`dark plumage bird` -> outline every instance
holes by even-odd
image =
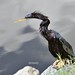
[[[58,55],[60,55],[62,59],[66,59],[64,58],[70,59],[74,57],[74,55],[72,47],[59,33],[55,31],[50,29],[49,31],[48,28],[48,27],[50,23],[50,21],[47,16],[45,16],[42,14],[37,12],[33,12],[33,13],[26,15],[25,18],[24,18],[20,20],[17,21],[21,21],[25,19],[30,19],[34,18],[42,20],[42,22],[40,24],[40,32],[44,38],[48,41],[48,46],[49,50],[51,53],[55,58],[59,59]]]

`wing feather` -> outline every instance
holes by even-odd
[[[61,37],[59,39],[60,43],[61,42],[64,49],[69,55],[74,56],[73,49],[71,45],[60,35]]]

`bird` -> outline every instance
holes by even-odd
[[[48,48],[51,54],[58,60],[60,60],[60,57],[63,61],[64,59],[67,60],[65,59],[71,60],[75,57],[74,54],[72,46],[63,38],[60,34],[52,29],[48,29],[48,27],[50,23],[50,22],[49,18],[41,13],[37,12],[33,12],[29,14],[28,14],[23,18],[16,21],[17,22],[23,21],[29,19],[35,19],[33,18],[41,20],[40,26],[39,30],[42,36],[47,40],[48,44]],[[57,61],[53,64],[55,65],[60,61]],[[62,65],[60,64],[61,65],[60,68],[62,66],[66,63],[62,63]]]

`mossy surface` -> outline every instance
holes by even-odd
[[[75,75],[75,65],[71,64],[73,65],[66,65],[63,67],[59,69],[58,70],[54,68],[51,66],[50,66],[40,75]]]
[[[55,75],[75,75],[75,65],[67,65],[63,67],[58,70]]]

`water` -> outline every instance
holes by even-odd
[[[74,40],[75,36],[74,30],[75,24],[75,9],[74,11],[75,5],[75,1],[71,0],[38,0],[21,0],[23,1],[15,0],[9,0],[3,1],[5,0],[0,0],[0,75],[11,75],[21,68],[27,65],[30,65],[35,67],[39,69],[41,73],[44,69],[45,69],[51,64],[55,61],[54,57],[49,53],[46,40],[41,37],[39,33],[39,25],[41,21],[35,20],[29,20],[25,22],[19,23],[15,23],[15,20],[25,17],[25,15],[34,11],[38,11],[48,16],[51,22],[51,23],[49,27],[50,30],[50,28],[55,30],[61,34],[73,47],[73,49],[75,48],[74,44],[75,44]],[[29,62],[38,62],[38,64],[29,64]]]

